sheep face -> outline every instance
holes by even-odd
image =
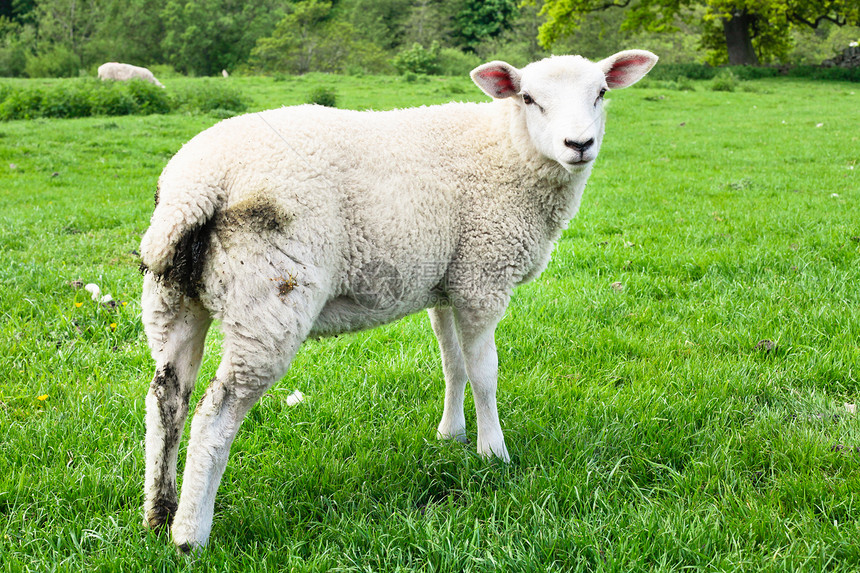
[[[626,87],[641,79],[656,63],[657,57],[650,52],[639,50],[628,50],[597,62],[592,62],[580,56],[556,56],[533,63],[520,70],[504,62],[496,61],[485,64],[472,71],[472,78],[485,93],[497,99],[512,98],[516,105],[519,119],[524,125],[534,149],[543,156],[556,162],[570,172],[583,170],[591,165],[598,155],[605,127],[604,97],[608,90]]]

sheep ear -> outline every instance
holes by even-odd
[[[607,85],[611,88],[625,88],[635,83],[647,74],[656,63],[658,58],[655,54],[644,50],[626,50],[598,62],[602,68],[606,77]]]
[[[471,77],[481,90],[491,97],[501,99],[513,96],[519,93],[520,89],[520,73],[518,69],[502,61],[494,61],[482,65],[474,69],[471,73]]]

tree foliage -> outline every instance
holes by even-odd
[[[168,0],[161,13],[165,34],[161,44],[168,61],[180,71],[200,75],[211,75],[219,73],[223,69],[233,69],[247,59],[258,37],[272,31],[273,16],[277,18],[277,3],[269,1],[249,3],[238,0]]]
[[[481,43],[487,39],[496,37],[505,30],[510,28],[517,13],[519,5],[518,0],[465,0],[462,4],[454,19],[457,24],[457,36],[465,49],[474,52]]]
[[[332,2],[325,0],[304,0],[291,6],[291,11],[280,20],[271,36],[259,39],[252,53],[252,63],[264,70],[278,70],[301,74],[314,70],[334,72],[341,71],[341,65],[349,54],[354,33],[350,24],[332,18]]]
[[[710,60],[714,63],[732,62],[740,64],[757,63],[785,55],[791,47],[791,28],[799,26],[817,27],[825,21],[841,25],[860,23],[860,3],[855,0],[545,0],[541,13],[548,18],[539,31],[539,40],[543,46],[549,48],[561,38],[574,32],[587,14],[600,10],[624,8],[626,14],[621,30],[642,30],[662,32],[677,31],[679,18],[689,17],[697,7],[704,11],[705,33],[703,37],[703,46],[711,50]]]
[[[860,0],[541,0],[433,0],[115,0],[0,0],[0,76],[76,76],[83,72],[93,73],[102,62],[119,61],[146,66],[166,64],[186,74],[207,75],[248,71],[299,73],[310,71],[379,73],[413,69],[435,70],[439,73],[460,73],[476,60],[505,59],[519,66],[546,55],[548,50],[598,56],[635,44],[660,51],[664,62],[701,60],[701,47],[708,49],[711,63],[769,60],[816,63],[834,55],[834,51],[855,29],[847,26],[860,20]],[[820,33],[799,33],[817,26]],[[844,34],[830,33],[843,28]]]

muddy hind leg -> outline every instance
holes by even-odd
[[[144,525],[154,529],[169,525],[176,513],[178,502],[176,478],[178,449],[188,411],[189,397],[194,387],[202,356],[206,334],[211,321],[209,314],[197,301],[184,296],[164,281],[156,281],[150,274],[145,279],[142,299],[144,324],[151,352],[156,364],[155,374],[146,397],[145,482]]]
[[[321,297],[325,290],[309,289],[299,283],[287,294],[277,291],[266,279],[267,293],[251,288],[231,294],[231,305],[222,320],[221,327],[224,334],[223,357],[216,374],[196,408],[192,422],[179,506],[172,528],[173,541],[182,550],[188,552],[206,545],[211,531],[216,493],[226,466],[231,445],[248,411],[271,386],[286,374],[289,364],[307,335],[324,301]]]

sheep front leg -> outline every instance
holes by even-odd
[[[431,324],[439,345],[441,355],[443,372],[446,386],[443,413],[437,429],[437,439],[455,439],[464,443],[467,441],[464,411],[464,394],[467,377],[466,368],[456,330],[454,314],[451,308],[438,307],[429,309]]]
[[[506,462],[510,460],[499,421],[496,399],[498,360],[494,336],[495,327],[498,320],[488,320],[478,313],[464,312],[460,311],[457,323],[468,377],[471,384],[476,411],[478,435],[477,452],[486,457],[495,456]]]

